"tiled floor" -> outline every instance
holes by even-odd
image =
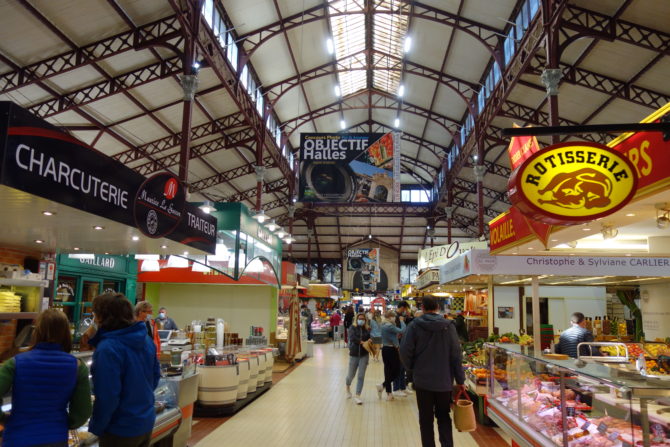
[[[390,402],[378,400],[374,386],[383,380],[383,367],[381,363],[371,362],[368,368],[363,394],[364,405],[356,406],[343,392],[348,359],[348,350],[335,348],[330,344],[315,345],[314,356],[303,361],[300,366],[291,370],[270,390],[232,417],[224,420],[211,420],[201,419],[193,428],[193,435],[188,446],[208,447],[229,446],[281,446],[300,447],[325,446],[370,447],[374,446],[395,447],[420,446],[420,440],[415,397],[399,398]],[[493,447],[510,445],[495,430],[488,427],[480,427],[473,434],[454,432],[455,445],[461,447],[480,446]]]

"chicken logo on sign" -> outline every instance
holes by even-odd
[[[619,210],[634,196],[637,188],[637,173],[632,163],[622,154],[602,145],[586,142],[558,144],[535,153],[514,170],[509,182],[510,199],[523,213],[534,219],[553,225],[570,225],[598,219]]]

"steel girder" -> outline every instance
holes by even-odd
[[[311,69],[286,79],[274,83],[266,87],[270,101],[274,105],[286,93],[298,85],[326,76],[338,73],[351,71],[349,62],[353,59],[364,57],[368,53],[372,53],[372,70],[400,71],[429,79],[451,89],[461,97],[468,108],[472,106],[472,101],[476,93],[477,85],[461,79],[453,77],[420,64],[405,60],[374,50],[362,50],[361,52],[353,54],[341,60],[336,60]],[[383,63],[379,64],[383,59],[391,60]],[[367,66],[359,70],[368,70]],[[465,96],[470,94],[470,98]]]
[[[177,132],[167,136],[128,150],[113,155],[112,158],[125,164],[141,159],[145,157],[141,152],[150,155],[156,155],[171,148],[181,145],[181,132]],[[246,124],[243,115],[238,112],[191,128],[191,141],[195,140],[227,131],[240,127]],[[114,126],[115,124],[109,125]]]
[[[474,194],[478,193],[477,192],[477,183],[466,180],[459,177],[453,180],[453,186],[459,188],[463,191]],[[487,187],[483,187],[484,196],[495,200],[503,203],[509,205],[506,191],[502,192],[497,191],[493,189]]]
[[[670,55],[670,34],[666,32],[649,28],[617,18],[613,18],[600,13],[573,5],[568,5],[561,19],[560,26],[565,29],[573,30],[581,34],[599,37],[606,40],[619,40],[651,51],[661,53],[667,56]]]
[[[238,76],[235,70],[230,65],[218,41],[202,17],[198,17],[201,22],[197,35],[191,35],[190,38],[194,39],[199,52],[205,59],[227,91],[251,127],[255,130],[258,143],[263,145],[272,157],[275,165],[279,168],[283,176],[289,180],[289,190],[294,191],[296,174],[282,154],[280,149],[276,144],[274,138],[265,126],[264,119],[266,115],[262,117],[258,115],[255,105],[247,93],[238,82]],[[180,23],[183,19],[179,7],[174,0],[168,0],[178,16]],[[182,25],[182,32],[189,34],[189,28]]]
[[[0,75],[0,92],[5,93],[87,65],[132,50],[138,50],[148,47],[167,44],[174,39],[178,40],[172,45],[177,46],[182,38],[178,20],[174,15],[138,27],[52,57],[13,70]]]
[[[563,74],[562,81],[610,95],[613,97],[629,101],[655,110],[670,102],[670,95],[663,94],[628,82],[619,80],[597,73],[577,67],[574,67],[564,63],[560,63],[559,66]],[[531,62],[527,72],[540,76],[546,65],[546,61],[544,57],[540,55],[536,55]]]
[[[412,18],[419,18],[442,24],[459,30],[471,36],[479,42],[499,61],[499,57],[494,50],[503,31],[493,27],[417,2],[412,2],[412,11],[407,12],[389,8],[374,7],[374,14],[406,15]],[[314,21],[325,20],[329,17],[356,14],[361,14],[361,12],[349,12],[343,11],[332,14],[328,12],[329,4],[321,4],[258,29],[243,34],[238,37],[245,42],[245,47],[249,57],[265,42],[282,33],[296,27],[305,25]]]
[[[205,155],[222,150],[229,149],[254,142],[256,137],[255,132],[250,128],[246,128],[239,131],[218,139],[212,140],[202,144],[192,146],[189,159],[201,158]],[[151,160],[132,168],[143,175],[147,175],[157,170],[166,168],[174,165],[179,162],[179,152],[163,156],[153,161]]]
[[[245,175],[255,174],[255,170],[251,164],[247,164],[221,172],[209,177],[201,179],[190,184],[190,192],[200,192],[212,187],[218,186],[220,184],[225,183]],[[264,165],[272,161],[271,157],[266,157],[264,160]],[[230,199],[226,199],[227,201],[231,201]]]

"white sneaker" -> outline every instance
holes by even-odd
[[[350,391],[350,386],[346,386],[346,392],[347,398],[351,398],[352,396],[351,389]]]
[[[408,387],[407,389],[403,390],[407,396],[408,395],[409,395],[413,394],[413,390],[412,392]]]
[[[405,391],[401,390],[400,390],[393,392],[393,395],[401,397],[407,397],[408,395]]]
[[[376,385],[376,388],[379,400],[380,399],[382,399],[382,392],[383,388],[381,384],[377,384],[379,385]]]
[[[353,400],[356,405],[362,405],[363,401],[359,398],[361,397],[357,395],[357,396],[354,397]]]

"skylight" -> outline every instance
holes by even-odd
[[[345,96],[364,89],[370,84],[375,88],[396,94],[400,84],[400,68],[397,62],[402,59],[408,24],[408,16],[400,14],[409,11],[409,4],[398,0],[379,0],[375,2],[372,26],[373,67],[384,68],[383,70],[372,70],[372,80],[367,79],[365,51],[366,47],[366,35],[364,5],[364,0],[336,0],[329,4],[330,26],[333,33],[332,43],[339,70],[345,69],[337,75],[341,95]],[[382,54],[390,54],[391,58],[383,57]],[[387,70],[392,67],[396,70]]]

